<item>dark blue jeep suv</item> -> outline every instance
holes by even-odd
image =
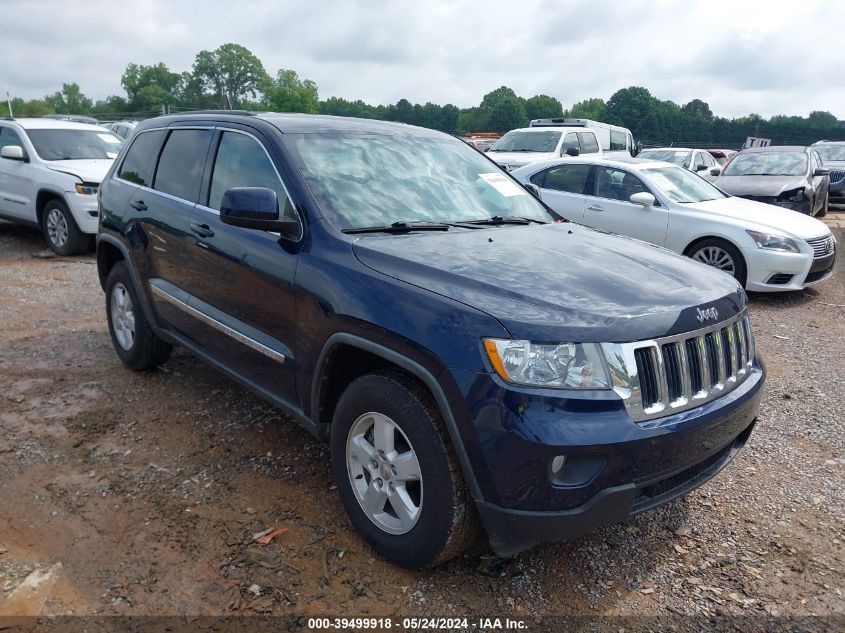
[[[140,124],[100,188],[101,227],[97,243],[97,262],[113,344],[124,364],[145,371],[165,362],[176,343],[287,411],[313,434],[330,442],[332,471],[350,520],[376,550],[401,566],[422,567],[455,557],[483,534],[500,556],[621,520],[692,490],[722,469],[746,442],[755,424],[764,372],[755,354],[743,290],[730,276],[662,249],[565,222],[480,152],[445,134],[405,125],[325,116],[204,112],[153,119]]]

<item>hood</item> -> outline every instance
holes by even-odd
[[[353,245],[353,251],[364,266],[478,309],[497,319],[514,338],[551,342],[620,342],[647,339],[702,328],[697,309],[716,307],[720,322],[744,309],[746,296],[733,277],[661,248],[568,223],[537,226],[508,226],[477,230],[453,229],[447,232],[431,232],[397,236],[375,235],[360,237]]]
[[[783,192],[805,186],[807,184],[805,176],[741,176],[721,175],[714,184],[729,194],[739,196],[768,196],[775,197]]]
[[[768,232],[800,238],[806,240],[826,235],[830,231],[824,223],[810,216],[777,206],[737,197],[728,198],[685,205],[683,207],[701,211],[711,216],[716,215],[735,220],[745,228],[749,228],[755,230],[762,229]]]
[[[78,159],[76,160],[50,161],[46,166],[52,170],[65,173],[79,178],[84,182],[100,184],[113,163],[113,159]]]
[[[497,151],[491,152],[487,152],[488,157],[500,165],[506,164],[513,167],[520,167],[525,165],[561,157],[555,152],[503,152]]]

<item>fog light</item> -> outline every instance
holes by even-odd
[[[557,474],[562,471],[566,464],[566,456],[560,455],[553,458],[551,466],[552,472],[553,474]]]

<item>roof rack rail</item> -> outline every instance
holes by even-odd
[[[258,113],[254,111],[240,110],[212,109],[201,109],[199,110],[187,110],[176,113],[170,113],[170,115],[177,114],[222,114],[246,116],[257,116]]]

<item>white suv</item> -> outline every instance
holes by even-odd
[[[42,230],[49,247],[60,255],[80,254],[89,248],[92,235],[97,234],[98,224],[97,190],[121,147],[123,142],[111,132],[99,126],[47,118],[13,119],[0,119],[0,219],[34,226]]]
[[[507,171],[519,168],[529,164],[561,157],[585,155],[597,157],[603,154],[595,132],[590,129],[582,127],[567,127],[531,127],[512,130],[500,138],[487,152],[489,157]]]

